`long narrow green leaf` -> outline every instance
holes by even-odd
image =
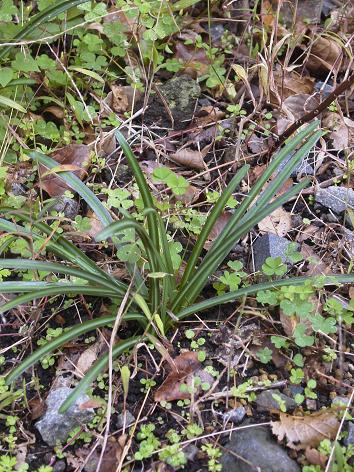
[[[70,172],[60,172],[56,175],[63,180],[75,191],[82,197],[96,215],[104,227],[113,222],[113,220],[109,212],[97,197],[77,176]],[[33,151],[28,154],[30,158],[42,164],[50,170],[56,168],[59,164],[51,158],[39,152]]]
[[[271,161],[266,169],[254,184],[250,192],[244,199],[240,206],[236,210],[233,216],[229,221],[223,230],[222,237],[218,238],[214,243],[206,257],[210,257],[214,250],[221,244],[223,240],[235,226],[244,216],[247,210],[259,195],[259,198],[255,205],[262,206],[267,205],[268,202],[288,177],[301,159],[304,147],[308,147],[306,143],[300,148],[290,161],[272,182],[268,186],[265,192],[261,193],[263,187],[277,169],[283,160],[301,144],[305,138],[309,136],[319,125],[319,121],[315,120],[302,131],[290,140]],[[251,214],[255,211],[252,207],[250,210]],[[318,136],[320,131],[315,134]],[[314,145],[312,144],[309,150]]]
[[[3,105],[10,108],[15,109],[23,113],[26,113],[26,109],[24,107],[13,100],[7,97],[3,96],[0,95],[0,105]]]
[[[88,0],[62,0],[48,7],[41,12],[33,16],[30,20],[16,35],[13,39],[14,43],[27,39],[29,35],[35,31],[39,26],[50,21],[69,9],[86,2]],[[9,45],[0,50],[0,60],[6,56],[13,46]]]
[[[39,230],[48,236],[50,236],[50,240],[47,242],[46,247],[49,251],[72,263],[77,265],[85,271],[91,272],[107,279],[111,283],[115,284],[119,293],[124,295],[128,287],[124,283],[119,281],[105,272],[78,248],[64,237],[53,232],[52,228],[44,223],[40,222],[33,222],[29,216],[23,213],[16,212],[12,209],[8,209],[7,213],[13,216],[15,216],[29,223],[35,228]],[[27,235],[36,240],[43,239],[43,236],[35,231],[27,229],[21,225],[12,223],[7,220],[0,218],[0,229],[9,233],[19,234],[20,233]]]
[[[69,294],[78,295],[89,295],[99,297],[117,298],[117,293],[112,290],[106,289],[102,287],[93,287],[82,285],[60,283],[55,284],[48,284],[48,287],[30,291],[30,293],[25,293],[11,300],[0,307],[0,313],[3,313],[23,303],[27,303],[34,300],[45,297]],[[0,293],[18,293],[24,291],[24,286],[21,284],[26,284],[26,282],[17,282],[17,291],[15,286],[11,291],[5,284],[9,284],[12,282],[2,282],[0,285]]]
[[[61,346],[78,337],[83,334],[103,326],[107,326],[114,322],[117,316],[107,316],[88,321],[74,326],[56,338],[55,338],[39,348],[24,360],[6,376],[6,384],[8,385],[17,379],[20,375],[46,355],[52,352]],[[146,323],[146,320],[144,316],[140,314],[127,314],[123,316],[125,321],[138,321],[141,323]]]
[[[194,273],[196,264],[208,237],[217,220],[235,189],[240,183],[247,173],[250,167],[249,165],[245,165],[235,175],[214,206],[205,223],[194,247],[185,269],[183,275],[179,288],[183,288],[188,281],[191,275]]]
[[[143,173],[129,145],[123,135],[117,129],[116,134],[116,138],[127,160],[127,162],[133,174],[138,186],[144,205],[145,210],[151,209],[155,209],[152,196],[149,188]],[[147,218],[148,232],[154,246],[159,253],[160,251],[158,224],[157,218],[155,212],[147,212]],[[159,297],[159,281],[153,278],[152,283],[151,298],[152,310],[154,313],[157,309]],[[164,233],[160,237],[167,237]]]
[[[109,352],[100,358],[95,363],[85,375],[81,380],[74,390],[67,398],[60,407],[59,412],[64,413],[75,401],[79,396],[87,390],[101,372],[107,367],[109,358]],[[112,354],[112,358],[114,359],[124,352],[124,351],[133,347],[140,341],[144,340],[144,337],[134,337],[127,340],[122,341],[118,344],[113,347]]]
[[[63,264],[26,259],[0,259],[0,268],[8,268],[20,270],[32,270],[45,271],[73,276],[92,282],[97,285],[101,285],[110,289],[110,290],[114,290],[118,287],[112,282],[96,274],[71,267]]]
[[[262,208],[249,219],[246,220],[234,229],[234,231],[223,240],[223,244],[218,246],[211,257],[207,259],[205,258],[185,288],[179,292],[172,307],[172,311],[179,311],[182,303],[186,300],[190,303],[194,301],[201,291],[210,275],[212,275],[218,266],[231,250],[241,236],[246,233],[260,221],[273,211],[282,205],[299,192],[300,190],[308,185],[309,181],[306,179],[299,183],[283,195],[268,205],[268,207]]]
[[[308,277],[304,276],[285,279],[275,280],[258,284],[254,284],[240,289],[236,291],[229,292],[219,296],[213,297],[198,303],[189,306],[174,314],[179,321],[195,313],[201,312],[222,304],[232,302],[241,297],[255,294],[262,290],[266,290],[284,286],[298,286],[302,285],[308,281],[319,279],[327,286],[338,284],[350,284],[354,282],[354,274],[344,275],[340,274],[331,275]]]

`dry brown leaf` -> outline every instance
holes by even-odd
[[[204,75],[207,71],[210,64],[210,60],[208,58],[204,49],[196,49],[192,47],[187,46],[180,42],[176,44],[175,50],[176,48],[175,59],[181,59],[184,67],[184,73],[185,73],[195,78],[195,77]]]
[[[281,110],[284,115],[291,121],[295,121],[300,118],[305,114],[311,111],[317,107],[320,101],[318,97],[314,95],[304,94],[297,94],[287,98],[283,101]]]
[[[296,316],[289,316],[285,315],[281,310],[280,313],[280,321],[282,325],[284,331],[287,336],[292,337],[295,329],[298,324],[299,320]]]
[[[319,257],[315,252],[312,247],[305,243],[302,243],[300,251],[304,258],[305,259],[311,258],[306,275],[311,276],[322,275],[331,273],[331,267],[327,264],[321,259]]]
[[[261,9],[261,16],[263,25],[272,27],[273,25],[274,27],[274,13],[273,11],[271,2],[268,0],[262,0]]]
[[[224,212],[220,214],[220,215],[217,219],[213,227],[208,236],[208,240],[206,241],[204,245],[204,249],[209,250],[215,240],[220,234],[224,229],[226,225],[230,219],[233,213],[229,212]]]
[[[59,149],[50,155],[54,160],[58,162],[59,166],[75,166],[74,174],[78,177],[82,179],[86,173],[85,169],[88,167],[90,158],[90,151],[88,146],[81,144],[72,144],[60,149]],[[39,170],[40,178],[39,185],[41,189],[48,193],[51,197],[63,195],[70,187],[61,179],[59,175],[48,174],[48,170],[44,165],[39,165]]]
[[[280,413],[280,421],[275,422],[271,422],[273,434],[277,436],[279,441],[282,441],[285,437],[287,440],[287,446],[293,449],[298,450],[314,447],[317,447],[322,440],[327,439],[334,439],[339,427],[339,422],[335,414],[332,410],[325,409],[320,411],[303,417],[297,416],[292,416],[284,413]]]
[[[274,82],[276,86],[276,94],[271,89],[271,98],[272,102],[279,105],[278,100],[278,96],[282,101],[291,96],[301,94],[306,94],[311,95],[314,89],[314,79],[308,76],[301,76],[294,71],[290,72],[282,70],[274,72]]]
[[[120,462],[121,458],[127,438],[127,435],[121,435],[118,440],[111,436],[108,439],[107,445],[105,450],[99,471],[102,472],[110,472],[115,471]],[[75,451],[76,456],[70,455],[70,459],[67,458],[68,464],[75,468],[82,465],[89,454],[90,454],[90,470],[95,470],[97,469],[101,453],[96,448],[92,454],[89,448],[82,447]]]
[[[55,117],[56,119],[63,120],[65,116],[65,113],[63,108],[56,105],[52,105],[54,106],[49,106],[44,109],[42,113],[43,114],[49,114]]]
[[[342,62],[342,49],[338,42],[333,39],[324,36],[320,36],[315,39],[311,47],[310,54],[306,64],[307,69],[314,73],[327,72],[333,70],[339,70]]]
[[[101,343],[97,342],[96,343],[89,347],[84,351],[81,354],[77,362],[76,367],[77,370],[81,375],[86,373],[92,366],[92,364],[96,361],[100,346]]]
[[[325,467],[327,462],[328,457],[320,453],[317,449],[311,448],[307,448],[305,452],[306,459],[308,460],[310,464],[314,465],[318,465],[322,467]]]
[[[218,121],[223,118],[226,114],[217,107],[213,106],[204,106],[199,109],[196,117],[194,121],[195,125],[198,126],[204,126]]]
[[[192,387],[194,378],[197,376],[204,382],[212,383],[213,379],[209,374],[202,369],[202,365],[198,359],[198,355],[196,352],[186,351],[174,359],[176,370],[171,371],[163,383],[155,393],[154,398],[156,402],[177,400],[184,399],[189,399],[192,395],[187,391],[181,392],[180,388],[183,383]],[[195,397],[199,395],[202,390],[198,387],[196,392],[194,394]]]
[[[46,409],[46,404],[44,400],[38,397],[36,397],[29,400],[28,405],[30,409],[30,412],[32,421],[36,420],[37,419],[43,415]]]
[[[190,148],[186,148],[179,150],[175,153],[174,153],[169,156],[172,160],[180,165],[190,168],[201,170],[205,170],[206,166],[205,167],[204,159],[205,153],[202,152],[204,151],[192,150]]]
[[[282,237],[286,235],[292,228],[291,218],[291,214],[286,211],[280,207],[274,211],[257,224],[259,229],[262,233],[270,233],[275,234]]]
[[[200,195],[201,191],[198,187],[191,185],[190,184],[187,188],[186,192],[182,195],[178,195],[174,196],[175,200],[180,201],[186,205],[189,205],[197,201]]]
[[[330,139],[332,139],[334,149],[343,150],[349,148],[353,148],[354,144],[354,121],[346,117],[343,117],[343,120],[337,129],[333,131],[329,134]]]

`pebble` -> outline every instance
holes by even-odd
[[[77,215],[78,215],[80,206],[78,202],[76,200],[62,196],[58,199],[58,201],[53,208],[55,210],[58,212],[64,213],[65,217],[74,220]]]
[[[274,399],[273,395],[278,395],[285,404],[286,410],[287,411],[295,409],[297,405],[295,401],[291,398],[282,393],[277,389],[272,390],[267,390],[262,392],[257,396],[256,403],[257,407],[257,411],[267,411],[276,410],[280,411],[280,406],[278,400]]]
[[[331,186],[326,188],[319,188],[316,192],[315,197],[316,203],[318,203],[338,214],[344,212],[348,208],[354,209],[354,190],[345,187],[335,186]]]
[[[117,427],[119,428],[123,428],[124,422],[124,416],[125,418],[125,427],[129,427],[133,422],[134,424],[135,418],[129,410],[126,410],[125,415],[123,414],[125,413],[120,413],[118,416],[117,423]]]
[[[306,406],[308,410],[312,411],[316,411],[317,409],[317,401],[314,399],[306,399]]]
[[[290,177],[297,177],[298,174],[303,175],[314,175],[315,172],[313,167],[314,163],[314,158],[313,153],[310,158],[309,155],[308,155],[303,158],[294,169],[290,175],[292,176]],[[295,153],[295,151],[284,158],[282,162],[280,164],[278,168],[278,173],[282,171],[287,163],[288,163]]]
[[[290,243],[291,242],[287,239],[274,234],[268,233],[258,238],[255,242],[253,246],[254,254],[254,262],[255,270],[257,271],[261,270],[262,266],[267,258],[270,257],[274,258],[277,257],[281,257],[282,261],[288,263],[290,262],[286,254],[287,249]]]
[[[229,472],[254,472],[257,470],[264,472],[300,472],[300,468],[298,464],[288,456],[286,452],[271,435],[268,427],[256,426],[236,431],[232,434],[230,442],[225,447],[225,451],[230,450],[232,453],[224,452],[220,460],[223,467],[222,470]]]
[[[348,422],[348,428],[347,432],[348,434],[344,441],[344,444],[345,446],[354,445],[354,422]]]
[[[58,410],[65,400],[74,389],[66,387],[62,387],[50,392],[46,400],[47,409],[43,417],[35,425],[43,440],[45,442],[50,446],[55,446],[59,442],[64,443],[68,437],[69,433],[76,427],[83,424],[86,424],[92,420],[95,415],[94,409],[90,408],[86,408],[80,409],[80,405],[86,402],[90,399],[86,394],[81,394],[76,401],[64,414],[60,414]]]
[[[223,414],[223,420],[226,422],[230,421],[234,423],[240,423],[244,418],[246,414],[246,409],[242,406],[241,406],[226,412],[224,413]]]

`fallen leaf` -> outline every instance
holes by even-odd
[[[224,212],[220,214],[215,223],[208,236],[207,240],[204,244],[204,249],[209,250],[215,240],[221,233],[230,219],[233,213],[229,212]]]
[[[285,114],[290,121],[295,121],[300,118],[305,114],[311,111],[317,107],[320,101],[318,97],[314,95],[304,94],[296,94],[285,99],[282,104],[281,110],[283,114]]]
[[[214,123],[218,121],[223,118],[226,114],[217,107],[213,106],[204,106],[199,109],[194,121],[195,126],[205,126],[211,123]]]
[[[259,222],[258,225],[259,230],[263,233],[270,233],[275,234],[282,237],[286,235],[292,228],[291,218],[291,214],[284,210],[284,209],[280,207],[274,211],[269,215]]]
[[[59,120],[63,120],[65,116],[65,113],[63,108],[56,105],[46,107],[43,111],[42,114],[49,114],[53,116],[57,119]]]
[[[32,421],[33,421],[42,416],[44,413],[46,409],[46,404],[44,400],[38,397],[36,397],[29,400],[28,405],[30,410],[31,416]]]
[[[271,27],[274,26],[274,15],[271,2],[268,0],[262,0],[261,8],[261,12],[262,24],[265,26]]]
[[[103,406],[104,406],[104,400],[103,400],[90,399],[85,402],[81,404],[80,403],[79,409],[82,410],[94,408],[99,408]]]
[[[322,73],[335,70],[339,70],[342,60],[342,49],[338,42],[331,38],[322,36],[318,36],[314,41],[312,45],[310,50],[310,54],[306,63],[307,69],[314,73]]]
[[[187,399],[191,398],[191,393],[188,391],[181,391],[181,385],[184,384],[191,387],[195,378],[198,377],[204,382],[211,384],[213,381],[213,377],[202,369],[202,365],[199,361],[197,352],[186,351],[174,359],[176,369],[171,371],[165,380],[155,393],[154,398],[156,402],[177,400],[182,399]],[[198,396],[202,391],[200,387],[195,387],[194,397]]]
[[[115,470],[119,464],[124,448],[127,439],[127,435],[122,435],[117,439],[111,435],[108,439],[106,448],[102,460],[99,472],[111,472]],[[101,452],[96,449],[91,453],[91,449],[82,447],[76,450],[76,457],[70,454],[70,459],[67,458],[68,464],[76,468],[84,463],[86,458],[90,453],[90,470],[95,470],[96,472],[99,463]]]
[[[278,96],[282,101],[285,99],[294,95],[303,94],[311,95],[314,89],[314,79],[308,76],[302,76],[293,71],[289,72],[282,69],[274,72],[274,83],[276,87],[276,93],[271,89],[271,99],[273,103],[280,105],[278,102]]]
[[[77,362],[76,367],[76,368],[80,375],[84,374],[91,368],[92,364],[96,361],[97,357],[100,347],[101,343],[100,342],[96,342],[96,343],[89,347],[84,351],[81,354]]]
[[[60,149],[49,155],[58,162],[59,166],[75,166],[74,174],[81,179],[83,178],[86,173],[85,169],[88,167],[90,158],[90,151],[88,146],[81,144],[72,144]],[[47,168],[41,164],[39,166],[39,172],[40,176],[39,187],[52,197],[57,196],[62,196],[66,190],[72,189],[57,175],[49,174]]]
[[[333,131],[329,135],[329,137],[332,141],[334,150],[342,150],[350,148],[353,148],[354,144],[354,121],[344,116],[342,121],[341,119],[341,123],[337,129]]]
[[[271,422],[272,432],[277,436],[279,441],[282,441],[285,437],[287,440],[287,446],[292,449],[299,450],[318,446],[321,441],[325,439],[334,439],[339,427],[339,422],[333,411],[326,409],[320,411],[303,417],[297,416],[292,416],[284,413],[280,413],[280,421],[275,422]]]
[[[26,464],[26,460],[28,449],[27,444],[17,444],[16,447],[16,463],[15,470],[26,470],[22,467]]]
[[[175,58],[180,59],[183,64],[184,70],[183,68],[184,73],[193,77],[194,78],[204,75],[207,71],[211,62],[208,58],[204,49],[196,49],[192,47],[187,46],[180,42],[176,44],[175,50],[176,48]]]
[[[197,201],[201,193],[201,191],[198,187],[191,185],[189,185],[185,193],[181,195],[176,195],[174,196],[175,200],[180,201],[186,205],[189,205]]]
[[[313,465],[318,465],[322,467],[325,467],[327,462],[328,457],[320,453],[317,449],[311,448],[307,448],[305,452],[306,459]]]
[[[297,317],[295,316],[291,316],[285,315],[280,309],[280,321],[282,325],[283,329],[285,333],[288,337],[293,337],[294,332],[296,327],[297,326],[299,321]]]
[[[111,110],[117,113],[124,113],[133,109],[134,105],[140,100],[142,96],[142,92],[130,86],[111,85],[111,92],[109,92],[104,100],[101,105],[102,110],[101,115],[104,116],[108,116]]]
[[[205,153],[202,151],[195,150],[197,151],[192,150],[189,148],[186,148],[179,150],[175,153],[174,153],[169,156],[172,160],[180,165],[190,168],[201,170],[205,170],[206,166],[205,167],[204,159]]]

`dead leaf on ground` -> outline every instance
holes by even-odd
[[[196,118],[195,116],[194,124],[197,126],[205,126],[211,123],[214,123],[225,117],[225,112],[224,112],[217,107],[213,106],[204,106],[199,109]]]
[[[330,133],[329,137],[332,141],[334,149],[338,150],[342,150],[350,148],[353,148],[354,144],[354,121],[347,117],[343,117],[343,119],[340,124],[338,128]]]
[[[86,173],[85,169],[88,167],[90,158],[90,147],[82,144],[71,144],[56,151],[49,156],[58,162],[59,166],[66,166],[63,168],[67,169],[67,166],[72,166],[76,169],[72,172],[81,179],[82,179]],[[62,196],[68,189],[73,190],[57,175],[48,173],[48,169],[40,163],[39,168],[40,179],[39,182],[39,187],[52,197],[57,196]]]
[[[287,336],[292,337],[294,333],[295,329],[299,322],[298,318],[295,316],[291,316],[285,315],[280,309],[280,321],[282,325],[284,331]]]
[[[185,193],[181,195],[176,195],[174,196],[175,200],[180,201],[186,205],[189,205],[193,203],[198,200],[200,195],[202,191],[197,187],[192,185],[189,185]]]
[[[189,391],[181,391],[180,386],[184,384],[191,387],[195,378],[199,377],[202,382],[208,382],[210,385],[213,381],[213,378],[208,373],[204,371],[201,364],[198,359],[198,355],[196,352],[186,351],[174,359],[176,370],[171,371],[165,380],[155,393],[154,398],[155,402],[179,400],[192,398]],[[195,388],[194,396],[197,397],[201,392],[201,387]]]
[[[327,72],[333,70],[339,70],[342,62],[342,49],[338,42],[331,38],[322,36],[318,36],[314,41],[311,47],[310,54],[306,63],[307,69],[314,73]]]
[[[302,76],[293,71],[289,72],[287,71],[282,70],[274,72],[274,82],[276,87],[276,91],[271,91],[271,102],[280,105],[279,100],[283,101],[285,99],[294,95],[303,94],[311,95],[314,89],[314,79],[308,76]]]
[[[44,400],[38,397],[35,397],[30,400],[29,400],[28,404],[30,411],[32,421],[33,421],[37,419],[43,415],[46,409],[46,404]]]
[[[271,2],[268,0],[262,0],[261,9],[261,15],[262,23],[264,26],[273,27],[274,25],[274,14]]]
[[[282,104],[281,110],[284,115],[291,121],[295,121],[301,118],[302,116],[316,108],[320,102],[318,95],[300,94],[296,94],[285,99]]]
[[[305,243],[302,243],[300,251],[304,258],[305,259],[310,259],[310,260],[306,274],[307,276],[311,276],[322,275],[331,273],[331,267],[322,260],[315,252],[312,247]]]
[[[233,213],[229,212],[225,211],[225,212],[221,213],[219,217],[217,219],[213,227],[208,236],[207,240],[204,244],[204,249],[209,250],[215,240],[221,233],[230,219]]]
[[[292,229],[291,214],[284,210],[284,209],[280,207],[274,211],[257,224],[259,229],[262,233],[270,233],[275,234],[282,237],[286,235]]]
[[[207,71],[211,62],[208,58],[204,49],[196,49],[192,47],[187,46],[180,42],[176,44],[175,50],[176,48],[175,58],[180,59],[183,64],[184,69],[184,73],[193,77],[194,78],[204,75]]]
[[[311,448],[307,448],[305,452],[306,459],[313,465],[318,465],[322,467],[325,467],[328,459],[328,457],[320,453],[317,449]]]
[[[208,148],[205,152],[205,148],[201,151],[188,148],[181,149],[174,153],[169,156],[172,160],[180,165],[184,166],[188,168],[191,168],[199,170],[205,170],[206,166],[204,162],[204,158],[209,148],[209,146],[206,147]]]
[[[127,439],[127,435],[122,435],[117,439],[112,436],[108,438],[107,444],[100,467],[99,472],[111,472],[115,470],[119,464]],[[76,457],[71,455],[70,459],[68,462],[69,465],[77,467],[83,464],[90,453],[90,470],[96,470],[98,465],[101,453],[98,449],[95,449],[91,455],[91,449],[82,447],[75,451]]]
[[[101,342],[97,342],[92,345],[82,352],[76,364],[76,368],[80,375],[84,374],[90,369],[92,365],[96,360],[101,346]]]
[[[277,436],[279,441],[282,441],[285,437],[287,440],[287,446],[293,449],[298,450],[305,449],[309,447],[317,447],[322,440],[327,439],[334,439],[339,427],[339,422],[335,414],[332,410],[326,409],[303,417],[297,416],[292,416],[284,413],[280,413],[280,421],[275,422],[271,422],[273,434]]]

